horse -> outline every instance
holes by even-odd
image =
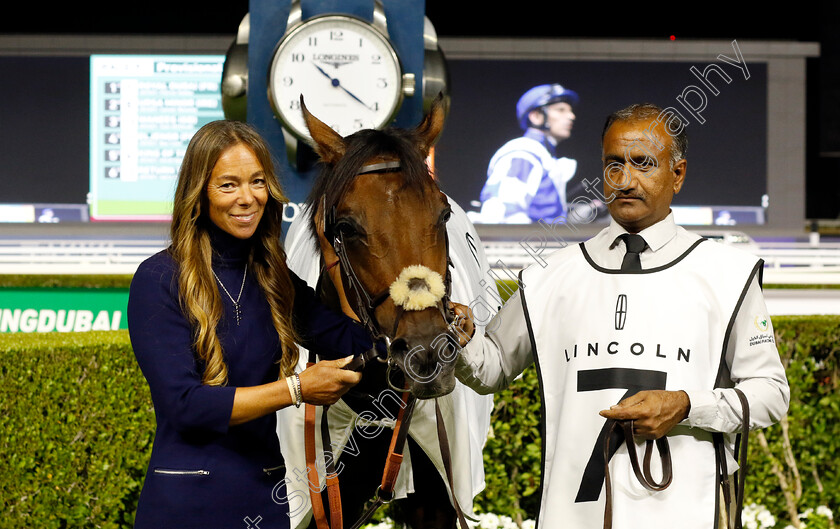
[[[393,427],[393,419],[406,404],[398,397],[408,391],[417,399],[408,433],[406,460],[397,479],[397,508],[391,513],[414,529],[456,527],[455,498],[468,517],[472,513],[472,498],[480,491],[483,481],[482,447],[487,435],[493,396],[479,396],[455,381],[449,310],[446,303],[450,287],[452,299],[467,305],[484,300],[489,268],[477,234],[461,208],[449,200],[431,176],[425,161],[443,126],[443,107],[437,100],[421,124],[414,129],[362,130],[344,138],[309,113],[303,103],[301,107],[323,169],[307,199],[305,219],[294,222],[285,240],[290,268],[318,289],[321,299],[338,310],[357,315],[375,337],[387,343],[388,359],[385,363],[370,361],[364,367],[362,382],[328,410],[331,445],[336,450],[343,517],[351,523],[364,513],[365,503],[377,493],[391,437],[381,431]],[[300,412],[286,409],[278,413],[278,430],[287,463],[286,487],[301,491],[299,463]],[[442,418],[450,437],[454,483],[447,485],[438,441],[433,398],[442,404]],[[343,258],[339,264],[322,260],[333,251]],[[306,520],[309,510],[293,517],[293,527]],[[477,331],[481,333],[482,321],[476,321]]]

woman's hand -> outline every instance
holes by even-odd
[[[353,386],[361,380],[362,373],[340,369],[349,363],[353,357],[349,356],[338,360],[323,360],[299,373],[303,401],[310,404],[319,405],[330,405],[334,403]]]
[[[321,405],[333,404],[351,387],[360,381],[361,373],[340,369],[354,358],[349,356],[343,359],[319,362],[299,374],[303,401],[310,404]],[[284,378],[274,382],[252,387],[237,387],[234,397],[233,407],[229,424],[233,426],[250,421],[294,404],[294,399]]]

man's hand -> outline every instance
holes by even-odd
[[[636,436],[646,439],[657,439],[667,434],[674,426],[687,417],[690,409],[690,401],[687,394],[683,391],[648,390],[638,393],[623,400],[618,404],[600,412],[600,415],[609,419],[622,420],[633,420],[634,432]]]
[[[353,359],[352,355],[342,359],[321,361],[299,373],[300,379],[302,398],[304,402],[316,405],[327,405],[334,404],[340,397],[361,380],[362,373],[341,369]]]
[[[459,347],[464,347],[470,340],[474,333],[475,329],[472,312],[470,308],[464,305],[450,301],[450,307],[455,314],[455,319],[450,325],[459,342]]]

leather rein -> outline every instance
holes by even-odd
[[[357,275],[348,256],[342,233],[335,230],[336,209],[334,205],[325,215],[324,234],[335,250],[338,260],[323,269],[322,274],[338,263],[356,302],[355,312],[373,340],[375,346],[365,353],[354,358],[344,369],[362,371],[367,363],[376,360],[387,364],[386,379],[388,386],[402,395],[402,405],[396,420],[381,482],[368,507],[351,528],[357,529],[366,523],[381,506],[393,500],[396,481],[402,463],[404,449],[416,400],[408,388],[397,388],[391,381],[391,370],[394,365],[390,352],[390,338],[381,329],[375,315],[376,309],[390,297],[389,287],[373,295],[368,292]],[[343,522],[338,475],[335,468],[327,419],[328,406],[323,407],[321,422],[321,433],[326,465],[325,478],[329,504],[329,523],[320,493],[322,489],[316,467],[315,432],[315,405],[305,404],[305,448],[309,481],[309,490],[317,529],[343,529]],[[454,493],[450,451],[442,415],[436,398],[435,402],[438,436],[446,474],[461,529],[469,529]],[[445,276],[445,294],[438,303],[438,308],[449,325],[454,318],[454,313],[448,308],[451,289],[451,261],[449,257],[449,242],[447,233],[446,242],[447,266]],[[357,176],[400,171],[401,165],[398,160],[361,166]],[[395,335],[404,310],[399,304],[391,336]],[[380,349],[375,345],[383,341],[388,348],[384,360]],[[310,352],[309,366],[315,364],[314,352]]]
[[[612,490],[609,466],[611,455],[611,439],[615,430],[623,434],[618,446],[626,444],[632,468],[637,479],[644,488],[651,491],[663,491],[672,483],[673,474],[671,456],[667,435],[655,440],[646,440],[643,464],[639,465],[632,420],[620,421],[608,419],[603,447],[606,504],[603,529],[612,529]],[[742,528],[741,516],[747,467],[747,455],[750,417],[749,404],[741,389],[734,388],[742,407],[742,426],[736,440],[735,457],[739,462],[739,470],[735,473],[734,512],[731,507],[732,499],[724,449],[723,434],[716,432],[712,434],[716,453],[718,479],[721,484],[724,498],[727,527],[738,529]],[[652,476],[650,465],[654,442],[661,458],[662,478],[661,482],[656,482]]]

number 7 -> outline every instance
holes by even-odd
[[[577,387],[577,392],[594,391],[610,389],[628,389],[619,401],[635,394],[643,390],[664,390],[666,386],[667,372],[621,368],[608,368],[606,369],[584,370],[578,372]],[[604,438],[606,434],[606,421],[599,434],[584,472],[575,503],[597,501],[604,482],[604,467],[603,454]],[[618,447],[621,439],[617,431],[610,441],[610,459]]]

